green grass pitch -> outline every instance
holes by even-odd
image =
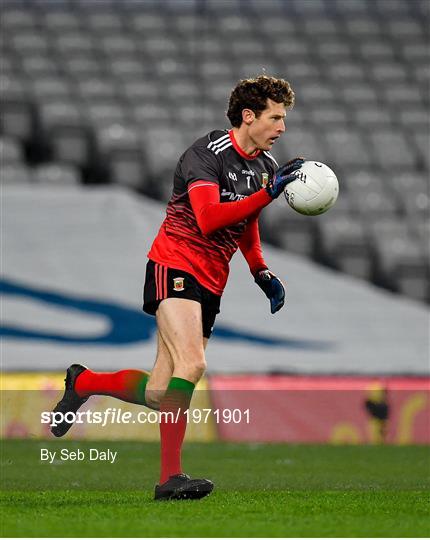
[[[158,471],[158,444],[131,442],[102,442],[7,440],[1,442],[1,469],[2,497],[1,536],[86,537],[169,537],[348,536],[376,537],[413,536],[425,537],[430,535],[429,498],[430,472],[430,454],[429,447],[264,445],[228,444],[185,444],[183,457],[184,469],[192,475],[210,477],[217,486],[211,497],[197,501],[154,502],[152,498]],[[118,456],[114,464],[87,461],[63,462],[58,460],[52,465],[40,461],[40,447],[58,451],[63,448],[86,451],[90,448],[117,450]]]

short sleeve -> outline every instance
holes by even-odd
[[[192,183],[198,180],[207,180],[218,184],[221,176],[220,165],[214,153],[210,150],[204,147],[193,146],[185,152],[181,165],[181,172],[187,186]]]

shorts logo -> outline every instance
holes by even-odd
[[[179,292],[184,290],[184,278],[182,277],[175,277],[177,278],[173,278],[173,290]]]
[[[262,186],[264,189],[267,185],[269,177],[268,173],[262,173]]]

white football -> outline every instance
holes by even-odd
[[[339,187],[338,180],[334,172],[326,165],[322,163],[313,161],[306,161],[295,173],[297,178],[286,186],[284,190],[285,197],[289,205],[298,212],[305,215],[318,215],[323,213],[330,209],[335,203],[337,199],[339,191]]]

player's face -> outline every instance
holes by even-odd
[[[267,107],[261,113],[259,117],[256,117],[249,127],[249,135],[258,149],[267,151],[271,149],[274,143],[285,131],[285,127],[286,107],[281,103],[277,103],[269,99],[267,101]]]

